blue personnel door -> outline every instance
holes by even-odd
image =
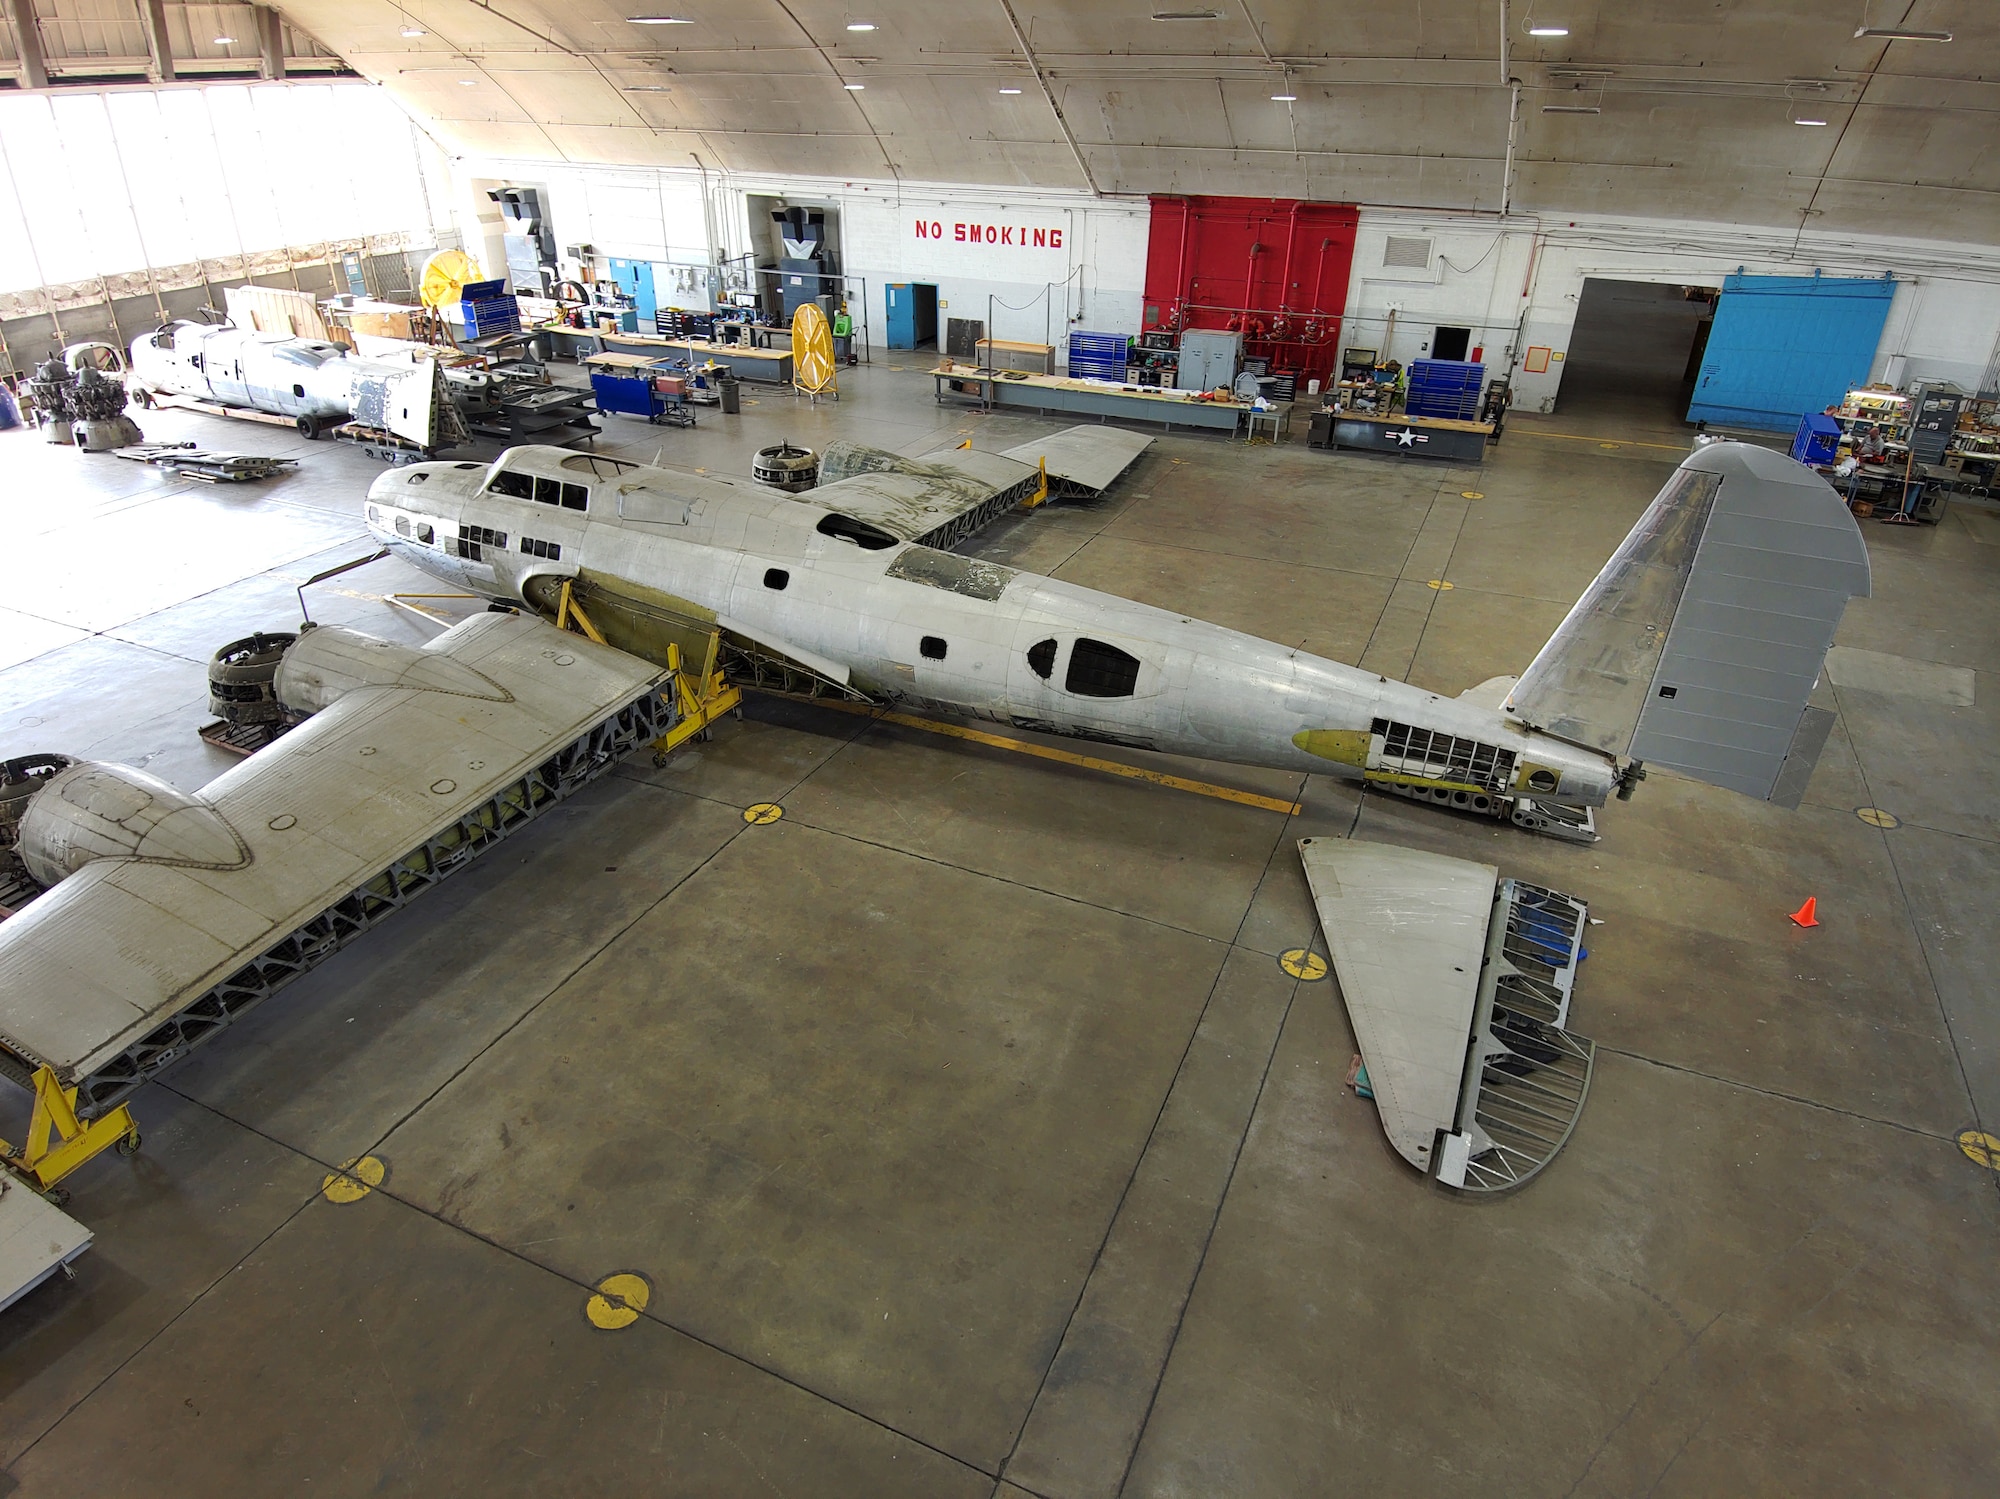
[[[1870,279],[1733,275],[1726,278],[1686,419],[1735,427],[1792,432],[1805,414],[1819,412],[1868,379],[1895,288],[1893,278]]]
[[[887,327],[886,347],[892,350],[913,350],[916,346],[916,304],[912,286],[907,283],[886,285],[884,289]]]

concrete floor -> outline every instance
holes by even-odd
[[[2000,1283],[1992,1274],[2000,1179],[1958,1149],[1957,1132],[1999,1120],[2000,800],[2000,516],[1959,503],[1937,529],[1867,528],[1877,594],[1848,611],[1849,683],[1825,689],[1841,720],[1803,808],[1789,813],[1657,773],[1584,850],[1322,781],[1191,764],[1193,775],[1303,799],[1295,819],[767,698],[659,771],[639,758],[267,1005],[133,1100],[147,1146],[75,1176],[73,1211],[99,1235],[78,1273],[0,1315],[0,1493],[1048,1495],[1988,1495],[2000,1490]],[[1517,419],[1483,471],[1166,437],[1106,501],[1002,521],[971,549],[1455,692],[1527,661],[1683,453],[1686,433],[1640,409]],[[0,642],[0,755],[45,748],[128,760],[195,787],[228,763],[198,742],[207,654],[226,638],[296,620],[295,582],[363,549],[356,501],[380,469],[351,450],[262,427],[155,413],[148,434],[300,456],[300,473],[264,487],[179,487],[140,467],[0,434],[0,503],[14,543]],[[1585,896],[1599,918],[1572,1023],[1600,1043],[1598,1076],[1575,1138],[1544,1177],[1509,1199],[1468,1203],[1426,1186],[1387,1147],[1373,1109],[1341,1086],[1354,1045],[1334,984],[1294,982],[1275,955],[1318,939],[1294,840],[1348,833],[1476,857]],[[1041,423],[937,408],[918,365],[843,373],[844,401],[815,409],[755,387],[743,414],[679,433],[610,417],[605,449],[738,475],[759,443],[855,436],[904,451],[1013,444]],[[314,615],[413,640],[433,628],[382,599],[436,586],[384,563],[313,593]],[[644,1317],[609,1333],[585,1321],[591,1286],[620,1270],[651,1282]],[[366,1152],[388,1164],[383,1187],[348,1205],[320,1195],[327,1170]],[[1825,925],[1808,933],[1784,918],[1810,893]],[[768,799],[785,818],[747,827],[740,809]]]

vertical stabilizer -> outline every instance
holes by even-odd
[[[1818,474],[1780,454],[1740,443],[1715,443],[1685,460],[1513,689],[1505,710],[1532,728],[1611,755],[1663,766],[1751,796],[1796,806],[1830,725],[1830,716],[1807,705],[1849,598],[1868,596],[1871,577],[1865,543],[1843,501]]]

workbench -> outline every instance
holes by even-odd
[[[1460,462],[1483,462],[1491,424],[1447,418],[1321,410],[1312,415],[1308,440],[1310,446],[1332,449],[1349,448]]]
[[[1156,422],[1166,427],[1179,426],[1208,428],[1233,433],[1251,405],[1233,400],[1191,401],[1186,393],[1117,386],[1104,382],[1016,372],[1005,374],[991,369],[933,368],[937,400],[942,404],[949,396],[977,401],[983,409],[1005,408],[1071,412],[1138,422]]]
[[[591,362],[594,357],[616,352],[640,356],[640,364],[680,357],[697,366],[712,361],[737,379],[789,385],[794,377],[792,352],[724,344],[698,339],[669,339],[650,334],[607,333],[593,329],[576,329],[557,326],[533,330],[538,337],[548,337],[552,344],[568,343],[578,364]]]
[[[992,356],[996,351],[1004,355],[1020,355],[1039,361],[1041,374],[1052,375],[1055,346],[1041,343],[983,338],[976,341],[974,347],[976,355],[989,365],[998,365]]]

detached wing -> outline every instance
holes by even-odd
[[[21,1076],[44,1062],[81,1091],[87,1112],[102,1109],[247,1007],[668,727],[655,666],[525,616],[485,614],[455,626],[425,647],[454,667],[408,674],[399,685],[354,687],[290,733],[206,787],[200,797],[234,829],[250,856],[240,869],[191,868],[128,858],[89,863],[0,925],[0,1068]]]
[[[1152,442],[1152,438],[1102,426],[1077,426],[996,454],[965,448],[946,449],[915,460],[856,443],[832,443],[821,456],[820,485],[800,498],[875,526],[901,540],[947,550],[1041,490],[1045,465],[1050,495],[1094,497],[1114,483]]]

